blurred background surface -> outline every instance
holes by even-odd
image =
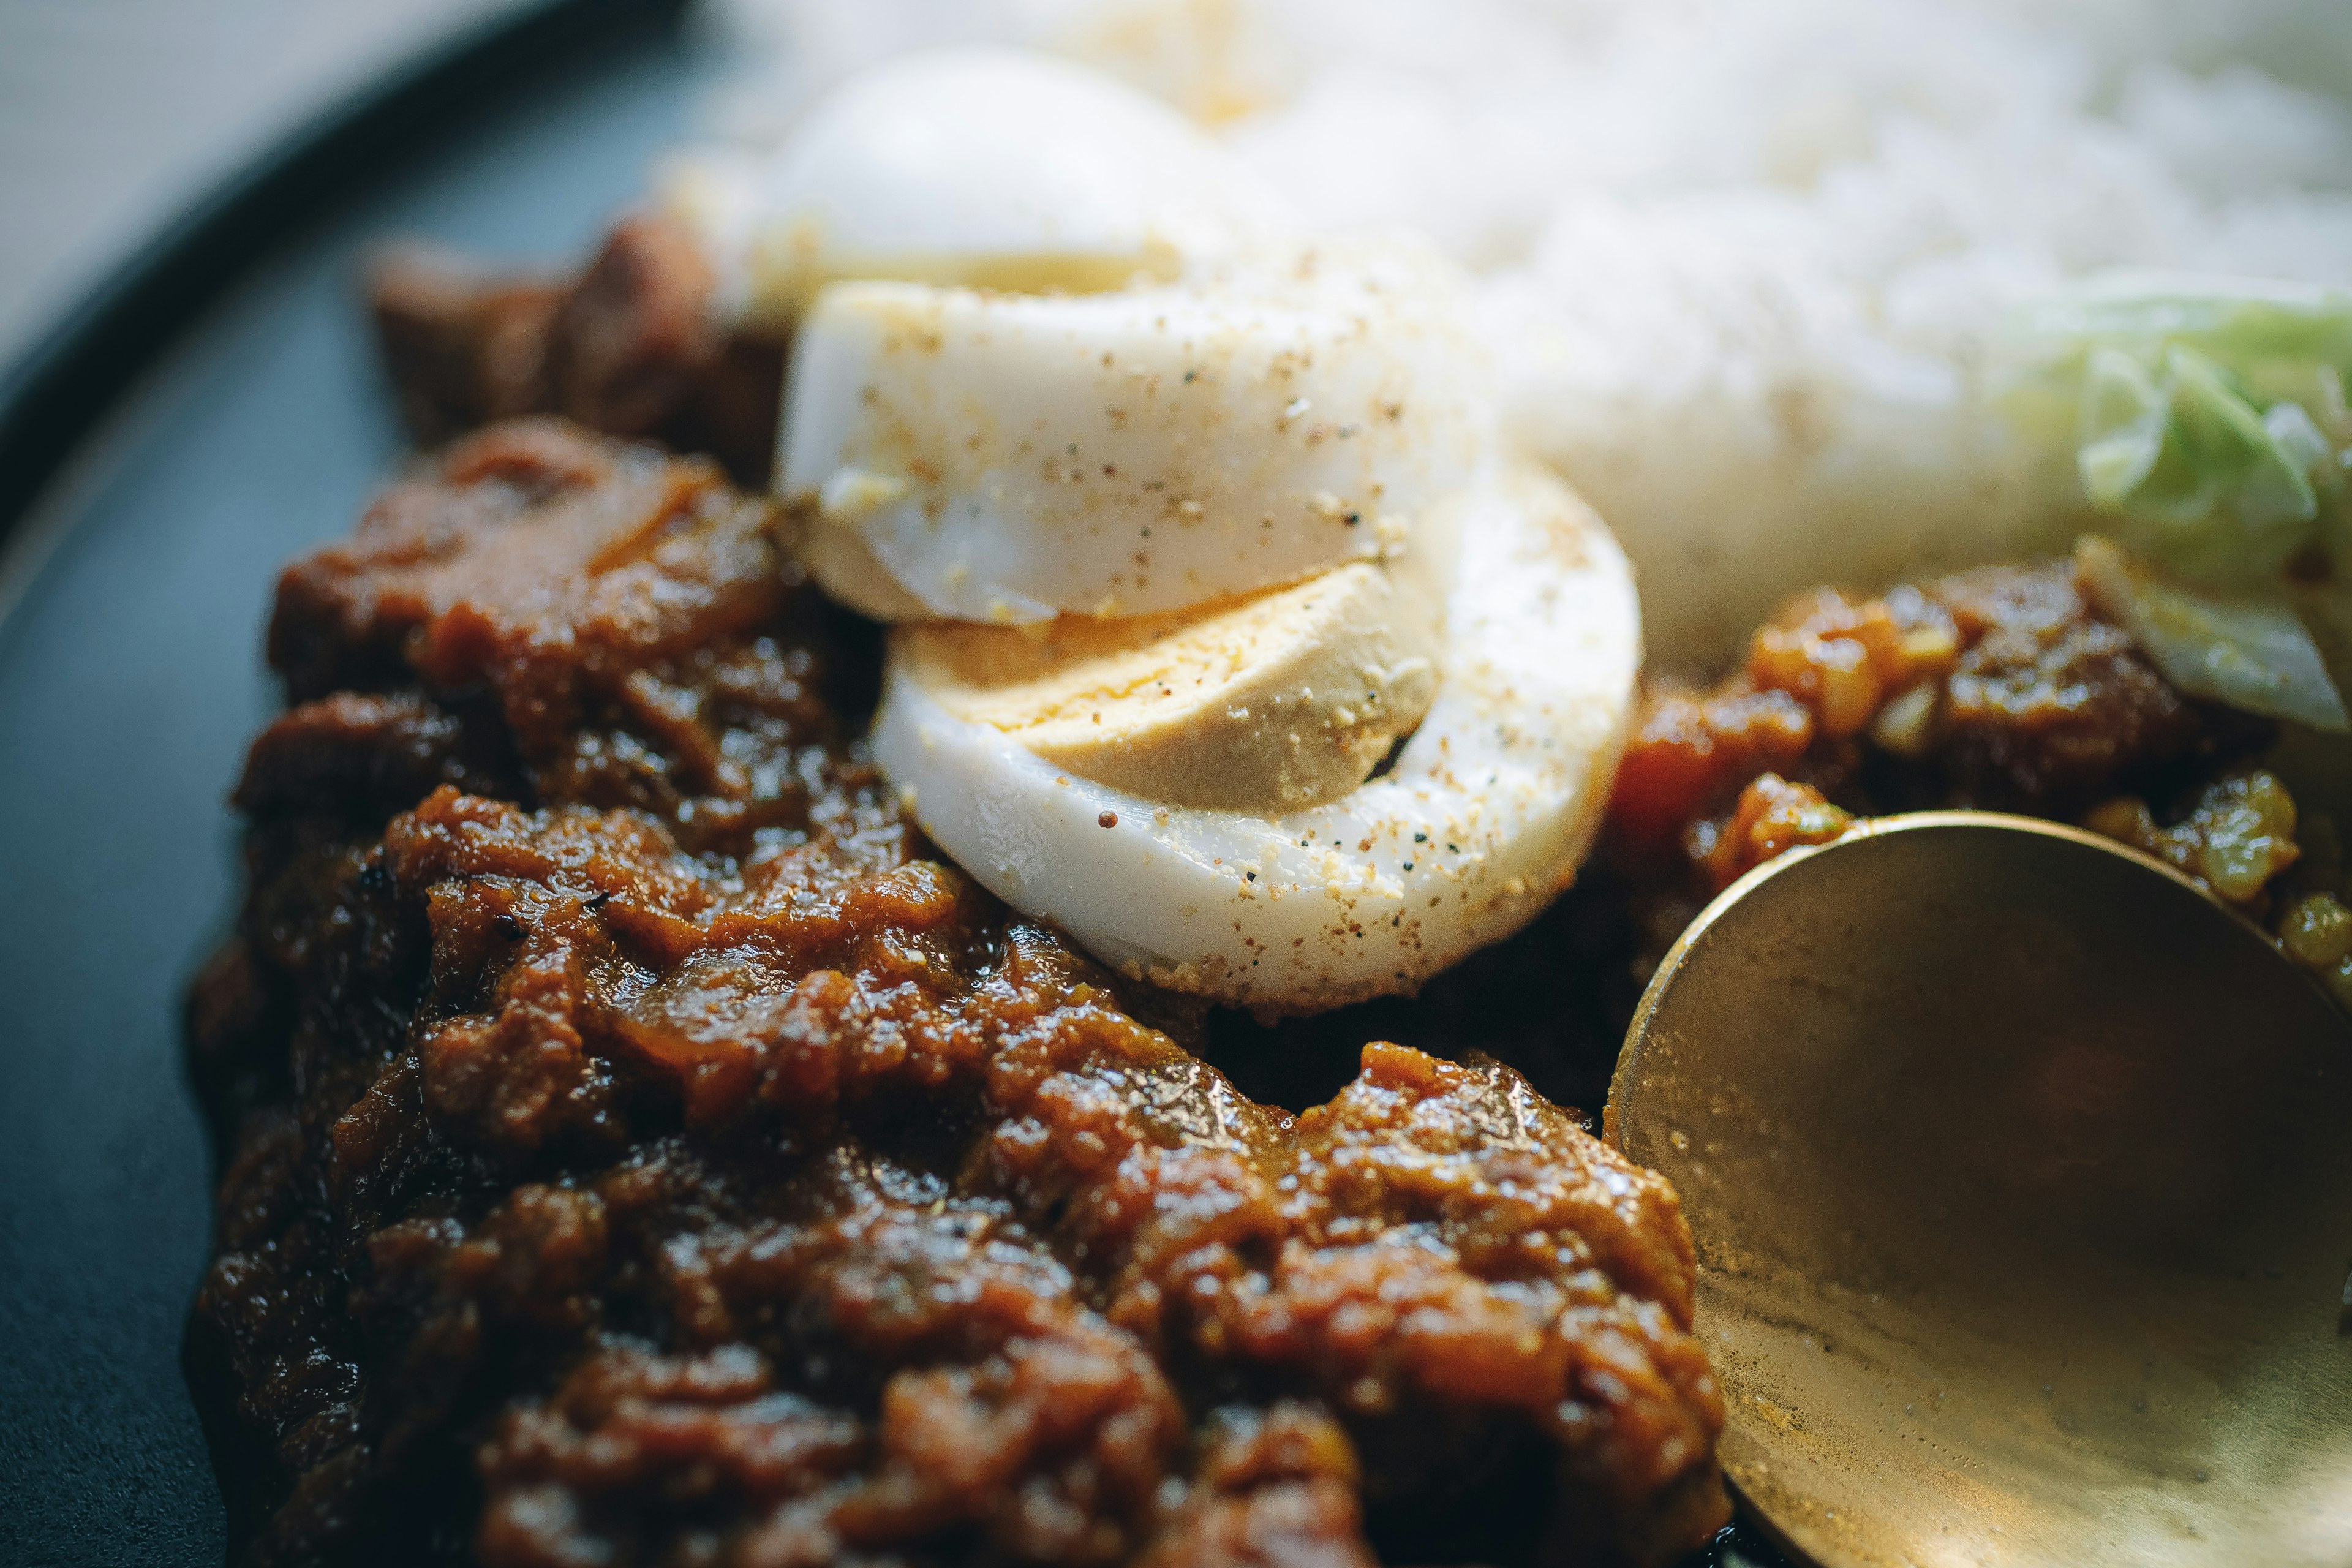
[[[385,68],[467,27],[529,6],[535,0],[7,0],[0,5],[0,367],[15,362],[63,310],[205,191]]]

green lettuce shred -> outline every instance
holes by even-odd
[[[2082,496],[2092,509],[2117,520],[2116,534],[2179,579],[2211,586],[2254,585],[2316,555],[2332,559],[2343,547],[2340,503],[2352,449],[2345,383],[2352,369],[2352,293],[2241,279],[2147,277],[2108,279],[2059,298],[2027,314],[2022,334],[2032,369],[2009,401],[2029,429],[2072,440]]]
[[[2190,589],[2163,579],[2109,539],[2087,535],[2075,545],[2076,575],[2100,611],[2125,628],[2175,688],[2247,711],[2340,734],[2351,729],[2343,701],[2312,634],[2282,589],[2225,594]]]

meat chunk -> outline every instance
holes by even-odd
[[[551,420],[506,424],[454,446],[433,477],[392,488],[367,510],[353,539],[294,563],[282,577],[269,635],[269,656],[299,698],[408,674],[447,690],[486,682],[499,694],[508,721],[528,745],[543,745],[568,727],[589,693],[655,657],[678,654],[754,624],[775,605],[780,571],[766,508],[734,495],[711,468],[636,448],[606,447]]]
[[[239,809],[257,821],[300,812],[339,811],[376,826],[444,783],[488,794],[516,794],[523,788],[503,730],[476,704],[437,702],[414,689],[377,694],[340,689],[299,705],[277,719],[254,741],[233,800]]]
[[[1264,1411],[1239,1406],[1216,1413],[1208,1424],[1185,1502],[1165,1523],[1143,1561],[1149,1568],[1370,1568],[1359,1535],[1358,1463],[1345,1432],[1327,1415],[1311,1405],[1283,1401]]]
[[[721,336],[713,319],[715,276],[692,237],[674,225],[648,216],[622,222],[567,294],[551,321],[548,357],[548,390],[553,411],[593,429],[625,437],[648,437],[662,432],[692,400],[699,380],[722,353]]]
[[[821,608],[781,549],[773,510],[730,489],[709,465],[600,440],[561,422],[537,419],[507,423],[452,445],[433,470],[392,488],[371,507],[352,539],[294,563],[283,575],[270,627],[269,652],[296,697],[333,703],[335,691],[428,689],[489,712],[483,745],[513,754],[521,786],[506,794],[654,810],[672,819],[696,847],[714,847],[771,826],[795,826],[837,727],[817,691]],[[255,765],[268,773],[278,748],[266,736]],[[279,725],[310,724],[308,706]],[[785,618],[800,627],[797,637],[775,635]]]
[[[436,442],[493,421],[543,410],[551,402],[547,363],[550,340],[567,290],[551,280],[485,278],[456,258],[414,246],[386,253],[371,268],[369,283],[380,351],[409,428],[421,439]]]
[[[704,468],[537,422],[464,440],[373,508],[355,538],[289,568],[271,642],[300,704],[257,742],[245,787],[252,884],[239,941],[201,986],[191,1014],[232,1144],[221,1191],[220,1249],[200,1299],[197,1345],[225,1365],[286,1484],[251,1552],[258,1562],[1205,1563],[1357,1565],[1401,1552],[1416,1561],[1664,1562],[1703,1541],[1726,1512],[1713,1455],[1722,1401],[1690,1330],[1694,1265],[1675,1197],[1498,1065],[1370,1045],[1343,1093],[1299,1117],[1254,1101],[1139,1012],[1126,986],[924,851],[820,692],[830,646],[768,514]]]
[[[2207,728],[2196,708],[2165,680],[2121,628],[2095,618],[2065,565],[2053,565],[2035,572],[1979,572],[1944,581],[1936,589],[1969,642],[1946,682],[1938,752],[1948,778],[1965,798],[2000,805],[2036,805],[2061,815],[2078,812],[2156,765],[2187,753]]]
[[[715,275],[691,234],[656,215],[622,219],[582,272],[568,280],[499,277],[467,261],[422,247],[397,247],[379,258],[370,273],[370,293],[381,353],[410,429],[420,440],[434,444],[499,419],[551,412],[611,436],[660,439],[678,450],[712,453],[749,484],[763,483],[774,447],[783,373],[783,344],[768,337],[726,331],[717,311]]]

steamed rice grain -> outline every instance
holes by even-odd
[[[2070,473],[2017,438],[1992,406],[2003,371],[2001,324],[2016,308],[2103,269],[2147,267],[2352,285],[2352,13],[2338,0],[2260,0],[2227,7],[2123,0],[1801,0],[1772,5],[1723,0],[720,0],[742,67],[715,113],[723,138],[771,143],[813,91],[864,64],[918,45],[989,37],[1058,49],[1121,73],[1210,124],[1318,226],[1405,226],[1424,232],[1475,272],[1518,435],[1580,487],[1612,521],[1638,566],[1652,650],[1672,661],[1710,660],[1786,593],[1823,579],[1866,585],[1897,574],[2063,547],[2084,522]]]

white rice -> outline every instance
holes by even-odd
[[[1411,225],[1476,271],[1518,432],[1583,489],[1622,536],[1640,570],[1653,650],[1673,659],[1710,658],[1793,588],[2063,546],[2078,523],[2064,487],[2031,468],[1989,405],[1999,325],[2014,304],[2106,268],[2146,266],[2352,284],[2352,12],[2344,0],[715,0],[742,64],[714,120],[728,139],[773,141],[814,89],[896,50],[953,40],[1007,39],[1059,50],[1114,69],[1206,121],[1318,225]]]

